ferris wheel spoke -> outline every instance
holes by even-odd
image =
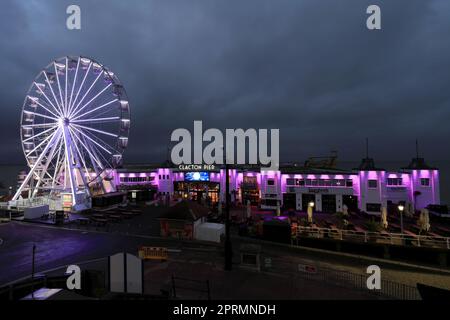
[[[77,102],[78,97],[82,88],[83,88],[84,83],[88,75],[92,65],[92,62],[90,62],[84,76],[80,86],[79,87],[77,91],[77,93],[73,102],[69,108],[70,110],[69,115],[71,114],[72,110]]]
[[[98,93],[90,100],[86,103],[80,108],[78,108],[82,101],[83,101],[84,97],[73,111],[71,115],[69,116],[74,117],[76,116],[93,101],[105,91],[113,84],[111,83],[110,83]],[[91,86],[87,92],[86,94],[91,90],[92,86]],[[98,80],[99,77],[97,77],[94,83]],[[101,76],[101,73],[98,75]]]
[[[37,134],[23,140],[23,142],[26,142],[34,139],[52,130],[54,130],[58,127],[56,126],[49,128]]]
[[[55,141],[57,142],[53,142],[48,155],[46,159],[45,163],[39,175],[39,177],[37,183],[35,187],[34,194],[36,194],[44,176],[47,171],[49,165],[53,159],[56,148],[59,143],[59,140]],[[55,139],[59,139],[61,137],[59,137]]]
[[[67,115],[67,102],[68,94],[67,96],[68,82],[68,58],[66,57],[65,74],[65,96],[64,94],[65,101],[64,105]]]
[[[54,132],[45,138],[36,146],[35,147],[35,148],[28,152],[27,155],[29,155],[36,151],[38,149],[46,142],[52,138],[58,131],[59,133],[59,130],[58,130]]]
[[[113,154],[114,153],[118,153],[119,151],[112,146],[107,142],[103,140],[103,139],[98,136],[95,135],[90,132],[87,131],[86,133],[87,135],[91,135],[91,138],[96,139],[96,141],[102,145],[106,146],[104,147],[109,147]]]
[[[89,179],[89,171],[87,167],[86,163],[82,154],[77,144],[75,143],[74,142],[75,148],[76,150],[78,155],[78,159],[80,159],[85,170],[86,175]],[[73,130],[69,130],[69,132],[71,135],[73,140],[75,140],[75,139],[74,135]]]
[[[110,154],[112,154],[111,152],[101,145],[96,141],[93,139],[88,135],[83,132],[75,127],[73,128],[80,133],[82,135],[93,143],[100,147],[102,149],[106,152]]]
[[[71,92],[69,101],[68,106],[68,112],[66,113],[70,114],[72,101],[74,90],[76,83],[79,67],[80,62],[80,58],[78,58],[77,63],[77,65],[71,88]]]
[[[54,188],[55,184],[56,176],[60,170],[60,158],[63,144],[61,138],[59,141],[60,142],[59,145],[57,157],[55,165],[55,167],[53,175],[51,178],[52,178],[52,189]]]
[[[64,114],[60,105],[59,104],[57,99],[50,81],[47,75],[47,72],[45,71],[43,71],[47,83],[50,88],[52,94],[55,102],[58,108],[59,108],[60,114],[62,116]],[[49,101],[50,103],[50,100]]]
[[[38,87],[36,82],[34,82],[34,84],[38,89],[43,96],[45,97],[48,102],[53,108],[57,113],[57,114],[61,115],[61,113],[59,109],[60,108],[55,107],[52,102],[45,93],[39,86]]]
[[[95,132],[103,134],[112,137],[117,138],[120,137],[116,134],[101,130],[96,129],[89,127],[83,126],[78,124],[74,124],[74,127],[80,128]],[[95,138],[99,139],[101,138],[97,137]],[[87,130],[86,133],[88,133]]]
[[[36,103],[38,105],[48,112],[49,113],[53,115],[53,116],[57,118],[60,116],[54,113],[48,108],[46,106],[42,104],[37,100]],[[42,100],[43,103],[46,103],[44,102],[46,101]]]
[[[99,168],[103,169],[103,165],[91,152],[87,145],[83,141],[72,129],[73,128],[69,128],[72,132],[75,137],[80,143],[84,148],[90,157],[91,158],[91,162],[94,166],[95,169],[95,164],[97,164]]]
[[[27,186],[29,181],[30,181],[31,177],[35,176],[35,172],[37,168],[37,164],[41,163],[42,160],[45,155],[54,142],[55,136],[55,134],[60,132],[60,130],[57,130],[56,132],[52,134],[52,138],[50,141],[46,146],[43,151],[38,157],[37,161],[36,162],[32,167],[31,165],[30,171],[14,195],[12,199],[17,200],[21,194],[22,191],[25,186]]]
[[[116,116],[114,117],[96,118],[81,119],[77,120],[73,120],[70,122],[77,123],[87,123],[85,122],[92,123],[102,123],[115,122],[121,119],[120,117]]]
[[[22,128],[40,128],[53,127],[57,127],[57,123],[41,123],[37,124],[30,124],[22,125]]]
[[[65,110],[64,102],[63,100],[61,87],[59,77],[59,70],[58,70],[55,62],[53,62],[55,73],[57,80],[57,82],[59,94],[61,101],[61,106],[63,113],[64,117],[66,115]]]
[[[40,117],[53,120],[56,122],[58,121],[58,118],[53,117],[42,114],[36,112],[28,111],[23,111],[25,112],[23,113],[30,114]]]
[[[92,146],[94,150],[94,154],[98,153],[102,158],[108,166],[109,167],[111,167],[111,164],[100,151],[97,147],[96,145],[92,145]],[[106,169],[107,168],[103,167],[103,171],[106,171]]]
[[[85,93],[81,99],[77,104],[75,108],[73,108],[72,112],[69,116],[71,117],[75,115],[77,115],[73,113],[77,112],[78,108],[92,89],[100,77],[101,77],[102,73],[100,72],[91,85]],[[87,103],[85,105],[89,104],[92,100],[98,96],[97,94],[96,96]],[[82,109],[84,107],[83,105]]]
[[[71,121],[74,121],[94,112],[103,108],[113,103],[118,101],[118,99],[116,98],[104,104],[80,115],[74,117]]]

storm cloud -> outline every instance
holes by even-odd
[[[178,127],[192,129],[194,120],[202,120],[205,127],[230,128],[280,128],[280,161],[302,160],[308,156],[327,154],[332,150],[338,150],[340,159],[354,160],[363,157],[365,137],[370,138],[371,154],[377,159],[406,161],[414,155],[414,139],[419,138],[421,151],[430,160],[450,160],[450,150],[446,147],[450,131],[450,40],[450,2],[445,0],[376,1],[382,11],[382,30],[370,31],[366,28],[366,8],[375,1],[356,0],[337,1],[333,0],[217,0],[119,1],[3,0],[0,12],[0,25],[2,32],[0,56],[0,104],[3,114],[0,118],[1,163],[24,163],[19,134],[20,113],[24,97],[35,76],[52,60],[65,55],[80,55],[91,56],[115,72],[127,90],[132,110],[132,124],[129,147],[125,154],[125,162],[153,162],[166,160],[171,132]],[[66,29],[66,7],[75,3],[81,7],[82,28],[79,32]]]

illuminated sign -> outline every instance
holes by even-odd
[[[209,181],[210,179],[209,174],[208,172],[198,171],[196,172],[186,172],[184,175],[185,182],[186,181]]]

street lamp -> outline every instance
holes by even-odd
[[[225,257],[224,265],[224,269],[228,271],[232,271],[232,245],[230,237],[230,194],[229,171],[229,167],[226,155],[226,152],[224,152],[225,174],[225,228],[224,259]]]
[[[308,205],[309,207],[313,208],[315,204],[313,203],[315,202],[309,202]]]
[[[404,227],[403,226],[403,215],[404,207],[401,203],[399,206],[398,204],[398,209],[400,213],[400,223],[401,233],[403,234]]]

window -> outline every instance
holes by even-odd
[[[368,188],[372,188],[373,189],[377,188],[378,184],[378,181],[376,180],[370,179],[372,180],[368,180]]]
[[[305,184],[305,180],[304,179],[300,179],[297,181],[299,186],[304,186]]]
[[[295,179],[289,178],[291,179],[286,179],[286,184],[289,185],[295,185],[296,183],[296,179]]]
[[[428,178],[421,178],[420,180],[421,186],[430,186],[430,179]]]
[[[262,199],[261,202],[262,205],[271,206],[277,206],[279,203],[279,201],[275,199]]]
[[[387,185],[390,186],[401,186],[403,185],[402,178],[388,178],[387,181]]]
[[[346,182],[346,187],[353,187],[353,180],[349,179],[347,179]]]
[[[161,181],[161,175],[160,175],[158,177]]]
[[[344,180],[342,179],[336,179],[334,180],[333,181],[333,185],[337,187],[344,187]]]
[[[267,181],[267,185],[273,186],[274,184],[275,186],[275,182],[274,179],[268,179]]]
[[[123,183],[136,183],[149,182],[153,181],[153,177],[120,177],[120,182]]]

